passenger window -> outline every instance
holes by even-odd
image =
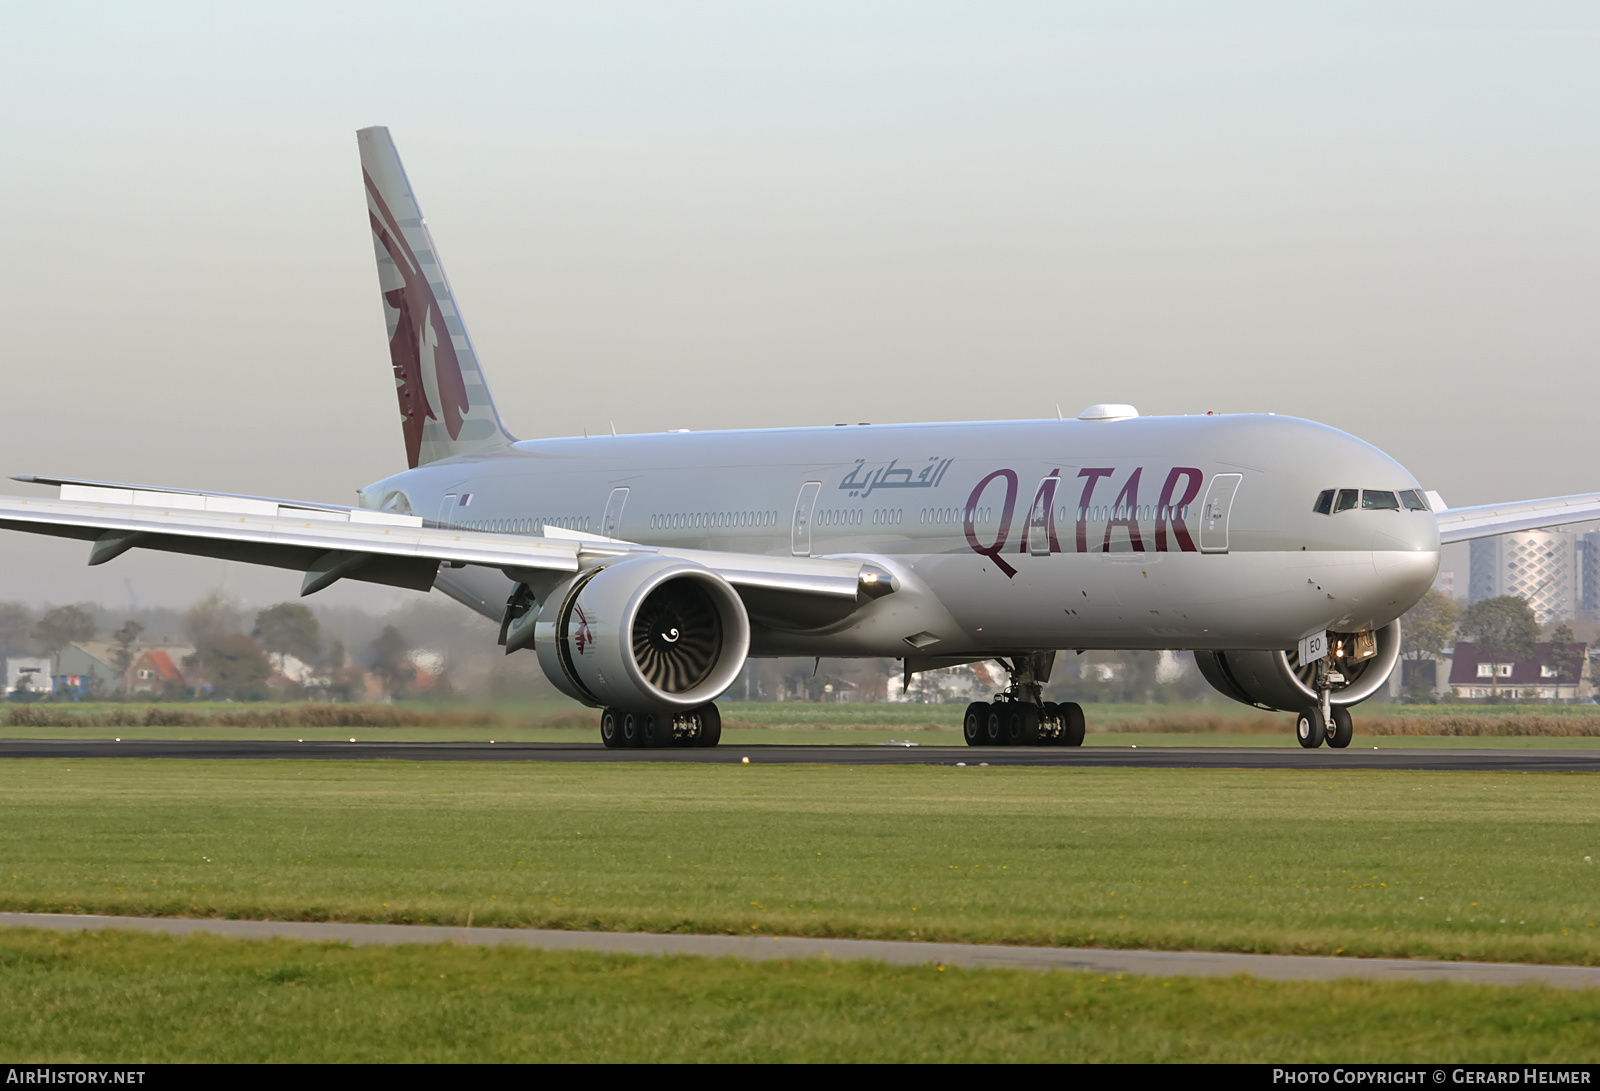
[[[1335,491],[1330,489],[1320,493],[1314,506],[1314,512],[1325,515],[1331,514]]]
[[[1395,493],[1391,491],[1365,490],[1363,494],[1362,506],[1364,510],[1400,510],[1400,506]]]
[[[1424,497],[1417,490],[1404,490],[1399,495],[1406,510],[1419,511],[1426,511],[1430,510]]]
[[[1337,513],[1353,509],[1357,507],[1359,499],[1359,490],[1353,489],[1340,489],[1338,495],[1334,510]]]

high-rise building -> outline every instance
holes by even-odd
[[[1561,530],[1532,530],[1471,541],[1468,596],[1470,603],[1504,595],[1517,595],[1527,600],[1540,625],[1574,617],[1579,609],[1579,535]]]
[[[1580,616],[1587,620],[1600,620],[1600,529],[1580,535],[1580,550]]]

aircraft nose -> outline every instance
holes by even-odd
[[[1432,585],[1438,574],[1440,559],[1435,532],[1433,548],[1398,548],[1398,543],[1391,545],[1374,544],[1372,555],[1374,569],[1381,582],[1384,595],[1388,601],[1408,608],[1422,597]]]
[[[1396,518],[1384,522],[1373,530],[1373,538],[1370,547],[1374,553],[1384,552],[1437,554],[1439,550],[1439,540],[1437,524],[1431,514],[1426,512],[1402,512]]]

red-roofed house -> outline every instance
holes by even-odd
[[[1587,645],[1583,643],[1555,645],[1547,642],[1536,644],[1534,658],[1514,662],[1492,661],[1474,644],[1462,642],[1456,644],[1450,676],[1450,685],[1457,699],[1483,699],[1496,695],[1511,699],[1574,700],[1580,696],[1580,689],[1586,688]],[[1563,665],[1568,673],[1562,676]]]
[[[185,681],[178,665],[182,654],[193,649],[163,648],[149,648],[140,653],[130,667],[125,677],[125,690],[130,693],[146,692],[164,694],[184,686]]]

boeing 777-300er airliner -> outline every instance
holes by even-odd
[[[1442,543],[1600,518],[1600,494],[1451,510],[1381,450],[1325,425],[1273,414],[1142,417],[1129,405],[1095,405],[1071,420],[855,426],[518,440],[502,424],[436,248],[386,128],[357,133],[408,469],[361,489],[356,507],[39,476],[17,479],[60,487],[57,499],[0,497],[0,527],[89,541],[91,566],[138,547],[302,570],[306,596],[343,578],[444,593],[497,622],[506,653],[529,648],[554,686],[599,714],[606,746],[712,746],[721,734],[715,703],[752,655],[900,658],[906,672],[992,659],[1010,674],[1007,690],[967,709],[964,732],[971,745],[1082,744],[1083,710],[1041,700],[1059,649],[1189,649],[1213,687],[1241,703],[1295,713],[1302,746],[1349,745],[1352,706],[1381,689],[1399,658],[1401,617],[1433,583]]]

